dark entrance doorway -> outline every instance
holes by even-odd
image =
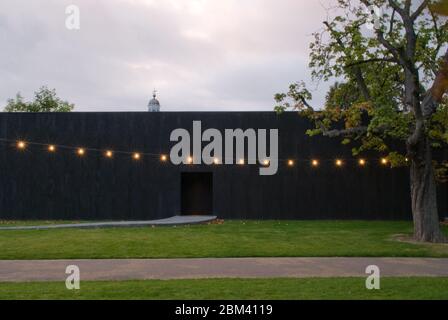
[[[213,215],[213,173],[182,173],[181,178],[181,210],[182,215]]]

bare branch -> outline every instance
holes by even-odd
[[[322,131],[324,136],[333,138],[336,137],[347,137],[360,136],[368,132],[369,128],[366,126],[361,126],[350,128],[342,129],[338,129],[328,130],[322,126],[321,125],[321,129]],[[382,125],[370,130],[371,133],[380,134],[384,133],[386,130],[390,129],[390,126]]]
[[[411,20],[414,21],[418,18],[423,11],[424,9],[428,7],[430,1],[428,0],[424,0],[420,6],[417,9],[411,16]]]
[[[389,5],[402,16],[406,14],[405,10],[398,5],[394,0],[389,0]]]
[[[344,137],[356,135],[361,135],[367,132],[368,128],[369,127],[364,126],[360,126],[360,127],[351,128],[338,130],[323,130],[323,134],[324,136],[333,138],[336,137]]]
[[[398,48],[394,47],[391,43],[384,38],[384,34],[382,31],[378,30],[377,33],[377,38],[380,43],[387,49],[388,49],[393,56],[395,61],[403,66],[405,66],[405,63]]]
[[[394,8],[391,16],[391,17],[389,29],[389,35],[392,35],[394,29],[395,19],[396,10]]]
[[[346,65],[346,69],[347,68],[364,64],[372,63],[377,62],[395,62],[395,59],[389,58],[373,58],[371,59],[359,61]]]
[[[414,131],[407,141],[408,153],[412,154],[414,148],[418,143],[424,131],[424,120],[429,118],[433,114],[436,112],[437,108],[441,102],[444,94],[448,92],[448,49],[443,60],[442,66],[436,78],[432,87],[426,94],[423,100],[421,109],[422,109],[420,113],[416,112],[416,126]]]
[[[304,106],[310,110],[310,111],[314,111],[315,110],[307,101],[301,94],[299,97],[299,98]]]

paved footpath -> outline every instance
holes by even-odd
[[[67,229],[87,229],[110,228],[116,228],[123,227],[127,228],[132,227],[163,226],[174,226],[187,225],[202,224],[214,221],[218,218],[215,216],[175,216],[170,218],[157,220],[143,221],[130,221],[108,222],[87,223],[67,224],[60,224],[33,226],[0,227],[0,231],[35,230]]]
[[[184,279],[231,278],[279,278],[336,277],[366,277],[365,268],[370,265],[377,265],[381,271],[381,276],[398,277],[421,276],[428,277],[448,277],[448,259],[394,258],[247,258],[243,259],[168,259],[146,260],[53,260],[19,261],[0,261],[0,282],[39,281],[64,281],[67,276],[65,272],[67,266],[74,265],[79,266],[82,280],[113,280]]]

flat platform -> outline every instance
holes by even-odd
[[[157,220],[147,221],[131,221],[109,222],[88,223],[68,224],[43,225],[41,226],[28,226],[6,227],[0,227],[0,231],[5,230],[38,230],[61,229],[76,228],[83,229],[106,228],[129,227],[163,226],[172,226],[187,225],[200,224],[210,222],[215,220],[218,218],[215,216],[175,216],[170,218]]]

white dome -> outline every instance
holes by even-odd
[[[154,91],[153,95],[153,99],[150,100],[148,104],[148,111],[151,112],[160,112],[160,103],[156,98],[156,92]]]

